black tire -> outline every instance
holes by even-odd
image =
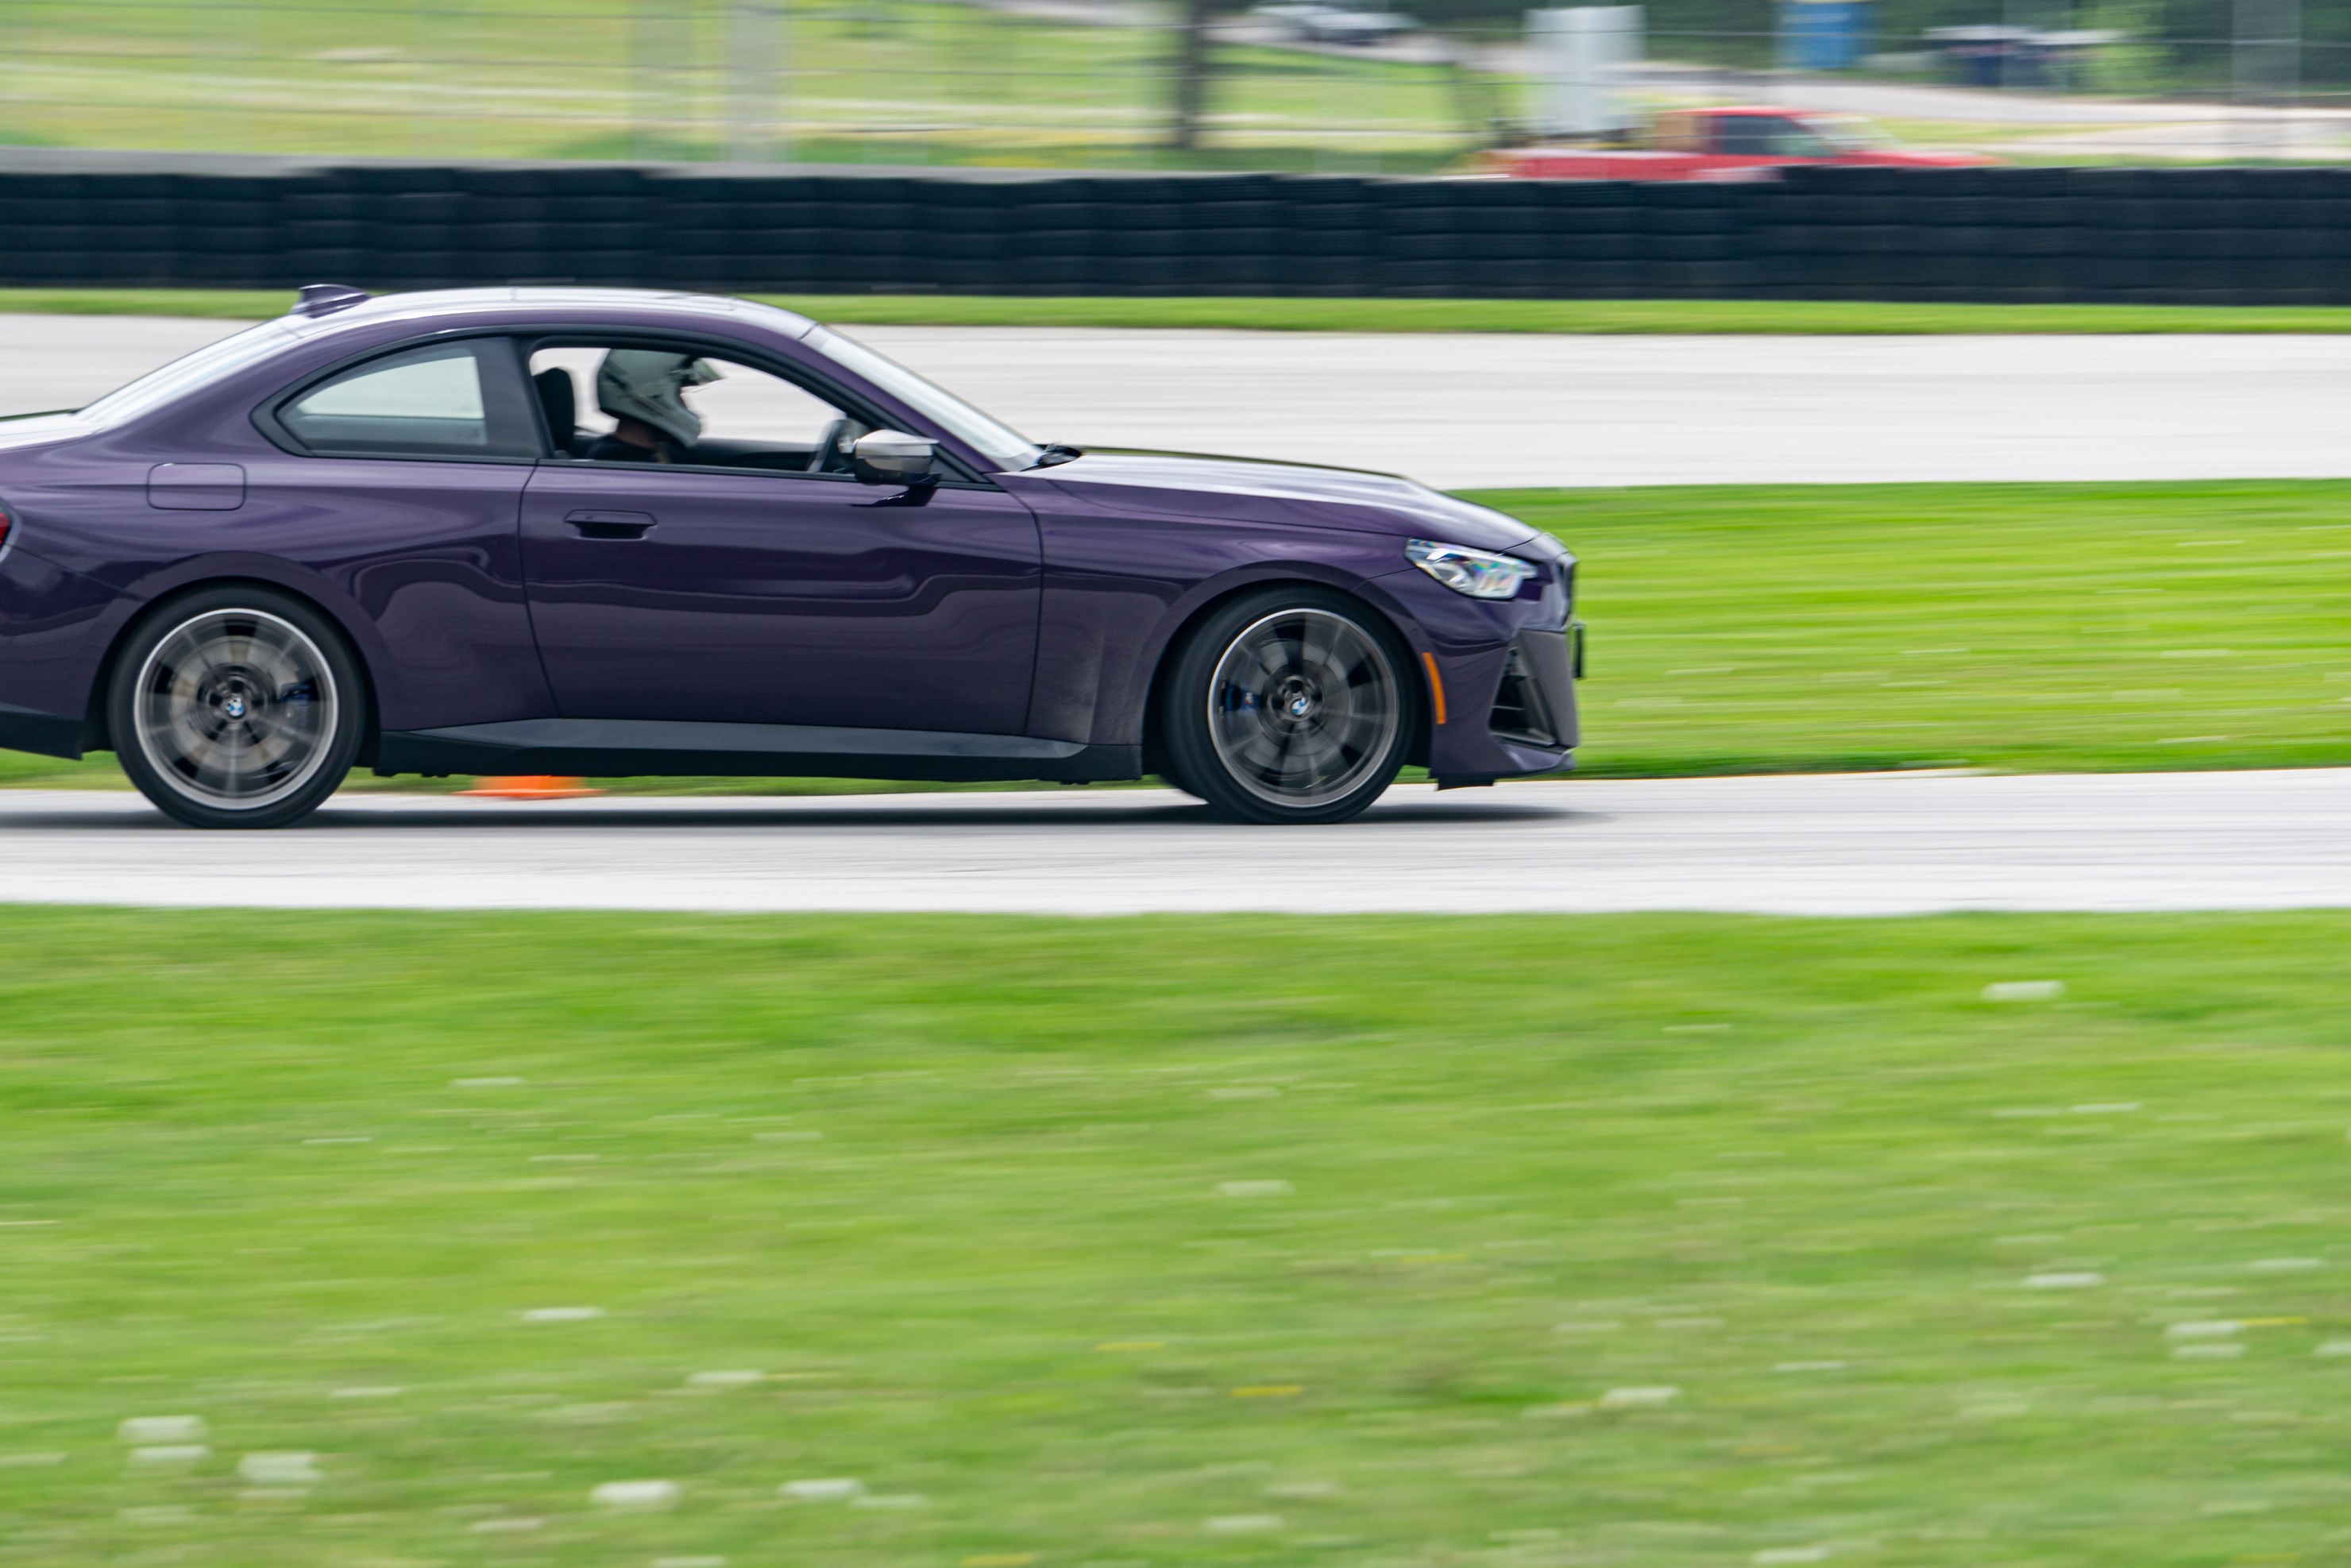
[[[1321,824],[1349,821],[1368,808],[1394,780],[1413,741],[1418,693],[1405,644],[1384,618],[1344,593],[1307,585],[1287,585],[1246,592],[1211,612],[1186,639],[1163,682],[1159,724],[1171,773],[1223,818],[1254,823]]]
[[[340,787],[359,750],[366,726],[366,695],[355,660],[339,629],[315,609],[287,594],[259,586],[219,585],[182,595],[149,612],[126,641],[110,682],[107,706],[110,735],[124,771],[152,803],[182,824],[204,829],[283,827],[305,818]]]
[[[1160,770],[1157,776],[1165,785],[1194,799],[1205,800],[1206,797],[1199,790],[1195,789],[1180,775],[1175,771],[1172,763]]]

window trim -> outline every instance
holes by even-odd
[[[738,364],[785,382],[877,429],[899,428],[899,422],[882,418],[879,408],[867,398],[808,366],[750,343],[694,331],[630,327],[567,326],[556,328],[509,330],[523,386],[530,386],[529,361],[540,349],[639,346],[686,351]],[[529,396],[531,420],[546,453],[540,465],[596,472],[672,473],[859,483],[852,474],[814,474],[778,468],[697,464],[653,464],[605,461],[573,456],[559,447],[538,397]],[[936,443],[936,460],[948,469],[936,482],[948,488],[996,491],[1001,486],[969,467],[935,432],[928,437]]]
[[[413,452],[366,453],[310,447],[280,420],[280,412],[292,402],[351,371],[373,361],[441,345],[479,340],[510,339],[502,329],[474,328],[444,330],[371,347],[341,359],[264,400],[252,410],[251,423],[275,445],[294,455],[327,461],[381,461],[535,465],[540,457],[499,452],[471,454]],[[484,367],[483,391],[486,431],[496,432],[502,419],[528,434],[541,433],[544,422],[536,415],[519,367],[493,350],[477,352],[477,362]]]

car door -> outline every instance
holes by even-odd
[[[1024,505],[984,481],[958,476],[923,492],[861,484],[846,473],[808,471],[834,420],[848,416],[808,389],[759,367],[719,361],[716,384],[690,391],[704,426],[692,443],[644,457],[564,455],[540,465],[522,498],[524,566],[533,624],[559,714],[568,718],[794,725],[1009,735],[1024,732],[1035,659],[1042,560],[1037,523]],[[618,452],[615,437],[599,429],[594,344],[535,353],[535,382],[581,412],[569,444],[575,452]],[[570,391],[548,387],[551,370],[574,376]]]

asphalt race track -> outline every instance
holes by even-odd
[[[1399,788],[1358,822],[1335,828],[1268,829],[1219,824],[1186,796],[1151,789],[819,798],[622,799],[523,804],[382,794],[341,796],[306,827],[251,836],[179,830],[131,793],[0,791],[0,895],[13,902],[279,907],[594,908],[676,911],[936,911],[1103,915],[1143,912],[1503,913],[1700,910],[1845,916],[1962,910],[2246,910],[2351,905],[2351,769],[2030,777],[1936,773],[1650,780],[1540,781],[1441,794],[1424,785]]]
[[[1294,333],[862,327],[851,330],[1042,440],[1299,459],[1408,474],[1443,487],[1771,482],[2110,480],[2351,476],[2351,336],[1714,337]],[[0,413],[73,406],[235,327],[233,323],[134,318],[0,316]]]
[[[0,897],[24,902],[312,907],[922,910],[1100,915],[1150,911],[1515,913],[1698,910],[1844,915],[1957,910],[2186,910],[2351,906],[2351,769],[2015,778],[1945,774],[1526,783],[1449,794],[1400,788],[1362,821],[1336,829],[1276,830],[1225,826],[1171,791],[1104,789],[822,798],[627,799],[518,804],[383,794],[344,795],[304,829],[249,837],[179,831],[129,792],[0,791]],[[858,333],[1044,438],[1273,455],[1408,472],[1441,486],[1962,479],[2116,479],[2351,476],[2351,337],[1761,338],[1365,336],[907,328]],[[234,328],[215,321],[0,316],[0,412],[71,406]]]
[[[852,328],[849,329],[1043,439],[1269,456],[1404,473],[1443,488],[1531,486],[2317,477],[2350,475],[2351,337],[1635,337],[1300,334]]]

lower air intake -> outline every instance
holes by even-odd
[[[1489,727],[1499,737],[1529,741],[1544,747],[1560,746],[1541,690],[1521,652],[1514,646],[1510,651],[1489,720]]]

